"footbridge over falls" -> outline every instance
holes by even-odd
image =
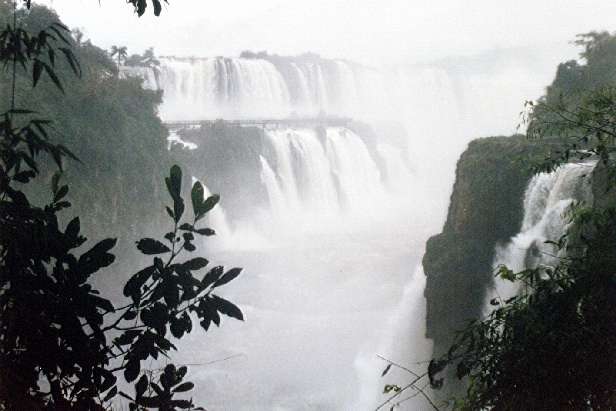
[[[332,127],[346,127],[348,123],[354,121],[350,118],[306,118],[288,119],[254,119],[224,120],[220,119],[214,120],[181,120],[164,122],[168,129],[172,132],[187,128],[204,127],[218,124],[244,126],[255,126],[265,128],[277,128],[282,127],[286,128],[293,127],[313,127],[317,126]]]

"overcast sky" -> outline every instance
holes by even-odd
[[[310,51],[332,58],[345,58],[365,64],[426,62],[451,57],[484,55],[493,51],[514,55],[525,48],[534,54],[547,53],[549,61],[575,58],[576,50],[568,43],[579,33],[595,30],[616,30],[616,1],[605,0],[353,0],[169,0],[160,17],[154,17],[150,9],[139,19],[132,11],[132,6],[121,0],[44,0],[56,9],[66,24],[83,29],[93,43],[107,49],[114,45],[127,46],[132,54],[153,46],[157,55],[196,56],[237,56],[242,50],[263,51],[285,55],[295,55]]]

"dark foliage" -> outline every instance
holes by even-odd
[[[116,259],[112,252],[117,240],[107,238],[88,248],[77,216],[65,225],[59,221],[60,214],[70,208],[67,185],[60,184],[65,158],[77,160],[76,156],[61,144],[51,141],[57,136],[49,121],[30,109],[18,108],[13,97],[8,108],[1,114],[0,141],[0,410],[103,410],[118,393],[130,401],[130,410],[153,408],[161,410],[194,409],[193,401],[174,397],[193,388],[192,383],[183,381],[187,368],[168,365],[161,374],[142,369],[144,361],[164,356],[175,347],[172,341],[191,331],[195,320],[206,330],[213,324],[220,325],[221,315],[243,320],[242,312],[234,304],[214,294],[214,290],[236,278],[242,270],[215,267],[203,272],[209,262],[203,257],[186,258],[187,253],[195,252],[197,237],[214,235],[213,229],[196,225],[219,201],[217,194],[206,198],[200,182],[193,185],[190,196],[192,219],[187,219],[182,191],[182,171],[174,165],[165,181],[173,204],[166,209],[174,227],[160,240],[145,238],[137,241],[138,251],[152,259],[150,264],[132,276],[124,287],[125,305],[117,305],[102,296],[90,281],[103,269],[112,265]],[[0,57],[12,90],[22,86],[20,78],[31,78],[38,94],[44,73],[56,88],[70,94],[61,77],[63,63],[73,73],[85,72],[72,51],[67,29],[56,21],[37,32],[25,28],[29,11],[18,11],[0,34]],[[48,167],[42,154],[47,154],[56,164],[57,171],[51,178],[52,201],[41,208],[32,203],[27,188]],[[136,381],[134,398],[117,390],[120,375],[126,382]],[[2,2],[2,12],[8,3]]]
[[[614,58],[614,37],[606,33],[589,33],[577,43],[586,47],[582,55],[588,62],[587,67],[574,64],[561,65],[555,82],[547,96],[537,103],[532,103],[528,115],[528,136],[532,141],[558,135],[560,145],[537,164],[536,171],[551,171],[573,158],[581,159],[592,157],[599,161],[593,176],[594,204],[574,204],[567,215],[572,225],[564,237],[551,240],[560,248],[566,248],[567,254],[554,266],[542,266],[515,273],[503,265],[498,268],[497,275],[506,280],[523,282],[526,286],[523,294],[505,301],[497,299],[490,302],[497,308],[484,320],[472,320],[459,332],[446,353],[430,363],[429,374],[432,387],[441,388],[443,381],[441,374],[448,366],[454,365],[456,377],[467,380],[466,396],[452,402],[454,409],[469,410],[489,409],[507,411],[554,410],[612,410],[616,408],[616,279],[616,210],[614,203],[616,188],[616,165],[614,156],[616,133],[616,89],[609,84],[599,84],[593,74],[597,69],[605,76],[601,78],[611,82],[616,62]]]

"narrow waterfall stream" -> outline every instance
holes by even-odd
[[[502,263],[515,272],[519,272],[527,268],[532,268],[542,265],[554,266],[564,251],[558,249],[555,245],[545,242],[550,241],[557,242],[569,226],[569,220],[565,214],[574,201],[591,201],[590,186],[590,175],[596,163],[570,163],[559,167],[556,171],[549,173],[540,173],[534,176],[530,182],[526,191],[524,201],[524,215],[521,230],[508,244],[502,247],[497,247],[494,263],[494,267]],[[505,300],[516,295],[521,284],[495,279],[494,289],[488,293],[488,300],[498,297]]]

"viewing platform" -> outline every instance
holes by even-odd
[[[350,118],[298,118],[296,119],[254,119],[232,120],[197,120],[175,121],[163,122],[171,131],[175,131],[187,128],[201,127],[211,125],[222,124],[226,125],[249,126],[261,126],[262,128],[295,127],[313,127],[317,126],[330,127],[345,127],[354,120]]]

